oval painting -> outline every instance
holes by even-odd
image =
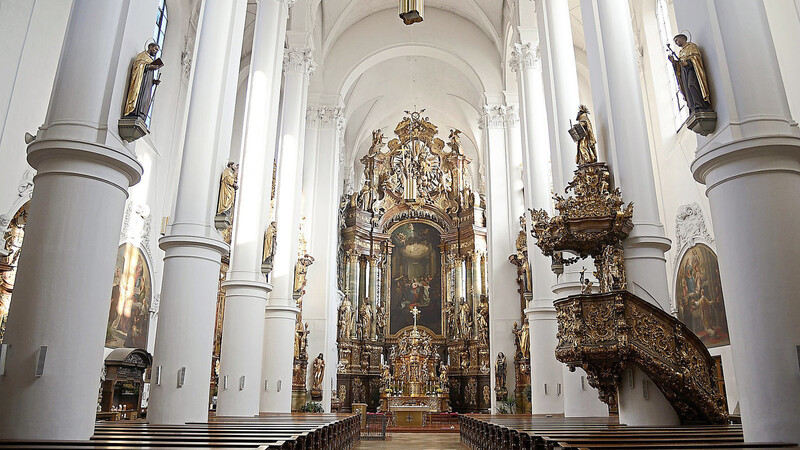
[[[105,346],[111,348],[139,348],[146,349],[152,291],[152,286],[149,266],[141,250],[137,247],[130,244],[124,244],[119,247],[110,302],[110,307]]]
[[[676,285],[676,300],[679,320],[683,321],[709,348],[730,344],[717,256],[707,245],[699,244],[688,249],[680,260]]]

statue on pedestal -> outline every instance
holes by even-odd
[[[501,400],[505,399],[508,393],[506,386],[507,366],[506,358],[503,352],[499,352],[497,358],[495,368],[495,391],[497,400]]]
[[[521,328],[518,328],[517,323],[514,323],[512,331],[516,335],[515,342],[517,348],[517,352],[524,358],[529,358],[530,354],[530,337],[529,322],[526,320],[524,320]]]
[[[365,297],[364,301],[360,308],[359,313],[360,328],[362,332],[362,339],[371,339],[371,327],[373,320],[373,314],[369,297]]]
[[[348,296],[345,295],[339,309],[339,322],[338,320],[339,338],[343,339],[351,337],[353,320],[352,307]]]
[[[150,43],[145,51],[140,52],[135,58],[131,68],[128,90],[126,96],[124,104],[123,116],[130,116],[145,120],[149,112],[152,96],[152,87],[160,84],[161,79],[155,79],[154,72],[164,65],[161,58],[154,59],[161,48],[155,43]]]
[[[478,309],[478,313],[476,317],[477,326],[476,329],[476,338],[483,344],[488,346],[489,340],[489,310],[488,299],[486,295],[480,295],[480,303]]]
[[[307,347],[309,330],[308,329],[308,324],[303,324],[300,320],[296,321],[294,354],[296,358],[302,358],[305,356]]]
[[[312,386],[311,391],[312,399],[321,398],[322,394],[323,378],[324,380],[325,361],[321,352],[314,361],[313,365]]]
[[[219,215],[231,215],[233,206],[235,199],[236,191],[238,187],[237,179],[238,175],[238,164],[232,162],[228,162],[221,176],[217,213]]]
[[[274,221],[272,221],[265,232],[262,253],[262,262],[271,264],[273,259],[276,243],[275,239],[277,230],[277,223]]]
[[[458,315],[455,304],[452,299],[448,299],[445,307],[446,327],[446,332],[448,337],[453,338],[458,337]]]
[[[385,311],[382,304],[377,305],[377,311],[375,316],[376,330],[376,334],[378,338],[384,338],[386,331],[387,319]]]
[[[681,92],[691,113],[698,111],[711,110],[710,97],[710,91],[702,59],[702,55],[697,45],[690,41],[685,34],[677,34],[673,40],[681,49],[678,56],[668,46],[669,54],[668,58],[672,64],[675,75]]]
[[[469,304],[464,297],[460,297],[459,321],[461,336],[468,340],[472,335],[472,324],[471,309]]]

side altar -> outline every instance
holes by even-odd
[[[488,412],[491,403],[488,301],[486,286],[486,241],[485,196],[473,189],[469,157],[465,155],[459,130],[450,130],[448,143],[437,137],[438,128],[422,115],[422,111],[408,112],[393,132],[397,137],[387,142],[380,129],[373,132],[372,145],[362,159],[364,184],[358,191],[343,197],[340,212],[339,286],[341,297],[338,313],[338,345],[339,359],[336,391],[344,411],[350,411],[352,403],[366,403],[369,410],[389,411],[393,406],[425,406],[432,411]]]

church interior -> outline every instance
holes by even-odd
[[[800,303],[794,266],[800,259],[800,61],[800,0],[0,0],[0,30],[7,60],[0,77],[0,448],[465,448],[478,449],[603,448],[779,448],[800,444]]]

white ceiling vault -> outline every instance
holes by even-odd
[[[451,128],[460,129],[464,134],[465,151],[473,160],[473,178],[477,183],[477,170],[483,159],[478,150],[482,148],[478,120],[487,97],[508,99],[509,103],[517,103],[516,75],[510,72],[507,62],[514,39],[515,25],[535,27],[536,19],[530,12],[517,20],[518,11],[533,11],[534,0],[425,0],[424,22],[407,26],[398,18],[398,0],[297,0],[291,10],[289,30],[310,33],[314,46],[314,60],[318,64],[309,88],[309,104],[335,99],[345,111],[345,163],[356,175],[361,172],[359,160],[366,152],[371,142],[372,131],[379,128],[391,139],[396,125],[408,110],[426,108],[425,114],[439,128],[440,137],[446,138]],[[240,81],[245,85],[252,42],[252,22],[257,1],[249,0],[248,17],[243,50]],[[583,39],[577,0],[568,0],[571,6],[573,31],[576,35],[576,52],[582,51]]]

